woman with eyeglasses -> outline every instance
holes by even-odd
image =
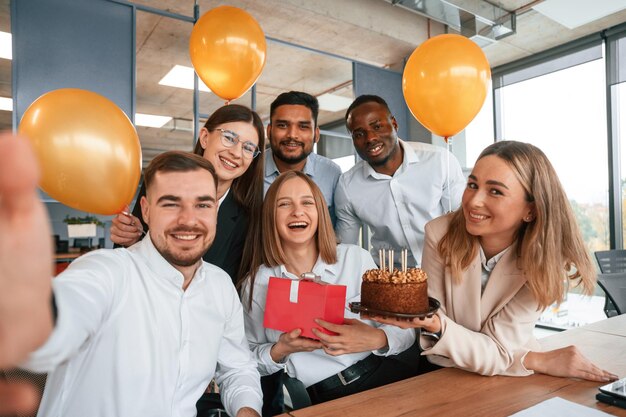
[[[207,262],[218,266],[226,271],[236,283],[241,275],[247,274],[251,268],[252,251],[255,243],[260,239],[261,209],[263,198],[263,152],[265,141],[263,124],[257,113],[242,105],[230,104],[217,109],[209,118],[202,129],[193,153],[203,156],[214,165],[218,179],[217,196],[219,200],[219,207],[215,240],[203,258]],[[136,204],[132,214],[125,212],[119,214],[113,219],[110,234],[111,240],[118,245],[129,246],[137,242],[147,232],[147,226],[142,219],[140,205]],[[143,185],[139,197],[146,194]]]

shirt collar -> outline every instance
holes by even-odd
[[[274,176],[276,177],[281,174],[277,167],[272,154],[271,148],[267,148],[265,156],[265,177],[269,177]],[[303,171],[307,175],[312,178],[316,176],[314,172],[316,162],[314,153],[311,153],[307,158]]]
[[[317,160],[315,159],[317,155],[314,153],[310,153],[307,157],[303,171],[306,175],[312,178],[316,177],[315,176],[315,168],[316,162]]]
[[[269,177],[273,175],[277,176],[280,174],[273,158],[271,148],[268,148],[265,152],[265,177]]]
[[[482,246],[479,246],[479,250],[482,268],[488,272],[491,272],[499,261],[510,248],[511,246],[508,247],[488,260],[487,259]]]
[[[338,264],[328,264],[324,262],[320,255],[317,260],[313,268],[312,272],[321,277],[322,281],[329,282],[323,278],[329,275],[336,277],[338,273]],[[281,277],[292,279],[299,279],[295,275],[287,271],[284,265],[279,265],[279,272]]]
[[[224,194],[218,201],[218,208],[221,207],[221,206],[223,202],[226,198],[228,195],[230,191],[230,188],[228,188]]]
[[[143,257],[147,266],[153,275],[166,280],[181,289],[184,281],[182,273],[172,266],[160,253],[156,248],[153,243],[150,236],[149,230],[145,237],[139,242],[128,249],[137,253]],[[202,261],[196,272],[192,281],[203,281],[205,268],[204,262]]]
[[[413,147],[406,142],[401,140],[399,140],[400,144],[402,147],[404,151],[404,155],[403,166],[410,165],[419,162],[420,160],[419,156]]]
[[[414,163],[419,162],[419,158],[417,154],[413,148],[409,146],[402,139],[398,139],[399,144],[404,151],[403,160],[401,165],[396,172],[402,172],[409,165]],[[364,174],[366,178],[370,176],[374,178],[379,179],[389,178],[389,176],[384,174],[378,173],[369,163],[365,162],[363,167],[364,169]]]

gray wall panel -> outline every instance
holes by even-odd
[[[134,80],[134,8],[105,0],[29,0],[25,1],[12,1],[12,29],[14,37],[13,86],[15,125],[29,105],[43,93],[60,88],[81,88],[101,94],[116,103],[130,118],[134,120],[134,102],[133,98]]]
[[[373,94],[381,97],[386,100],[392,112],[398,123],[398,133],[400,138],[405,139],[409,139],[409,111],[404,100],[402,89],[402,73],[358,63],[353,63],[353,86],[356,97],[366,94]]]

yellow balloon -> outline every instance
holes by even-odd
[[[41,171],[40,187],[53,198],[70,207],[87,212],[108,215],[119,213],[133,199],[141,174],[141,147],[135,128],[124,112],[111,101],[101,95],[81,89],[59,89],[42,95],[30,105],[22,117],[19,127],[19,133],[26,136],[32,144],[39,162]]]
[[[412,53],[404,69],[402,84],[405,100],[410,110],[416,119],[434,134],[447,138],[459,133],[471,122],[481,109],[487,94],[491,77],[490,67],[485,55],[477,44],[465,37],[458,35],[446,34],[433,37],[422,44]]]
[[[266,57],[266,41],[263,31],[255,19],[242,9],[229,6],[220,6],[205,13],[195,24],[190,37],[190,54],[192,63],[196,72],[202,81],[218,96],[228,101],[241,97],[256,81],[264,68]]]

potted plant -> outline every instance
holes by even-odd
[[[74,217],[70,217],[68,214],[63,221],[68,225],[68,238],[93,237],[97,236],[97,231],[96,227],[104,227],[104,223],[102,222],[94,216]]]

